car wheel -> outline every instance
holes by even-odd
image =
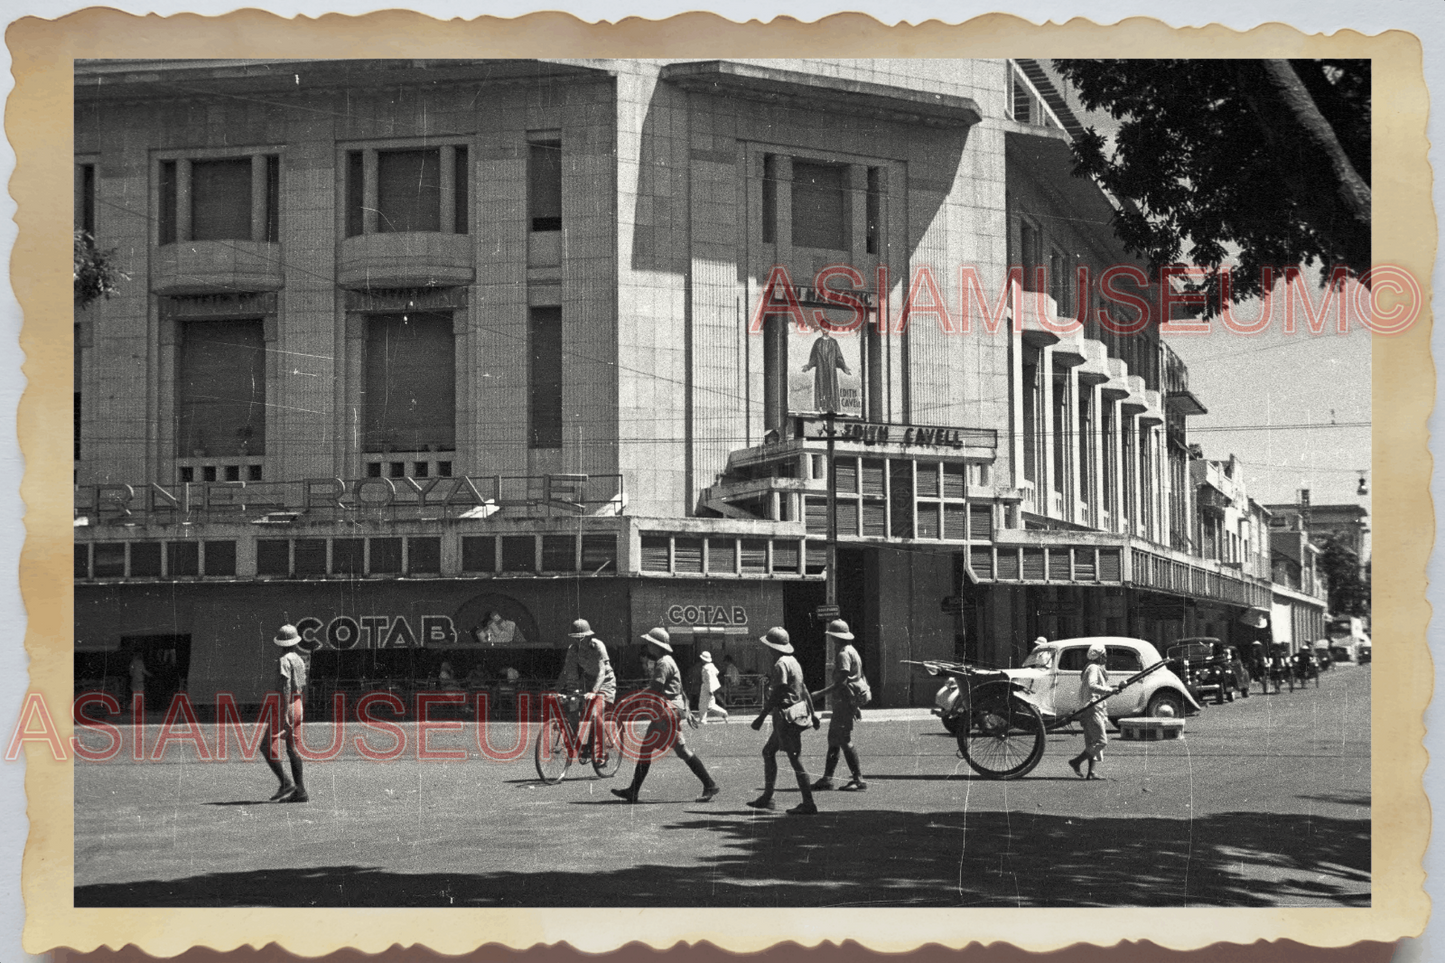
[[[1157,692],[1150,700],[1146,710],[1146,716],[1160,718],[1182,718],[1184,714],[1184,703],[1181,697],[1176,693],[1168,691]]]

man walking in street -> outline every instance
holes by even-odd
[[[829,624],[825,634],[839,645],[834,660],[832,685],[811,695],[815,701],[825,695],[832,696],[832,711],[828,728],[828,745],[824,775],[811,785],[816,792],[835,789],[832,778],[841,754],[846,760],[851,776],[850,781],[841,787],[845,791],[862,791],[868,788],[862,777],[859,758],[851,740],[855,721],[861,717],[861,706],[871,700],[871,692],[863,674],[861,658],[852,644],[854,637],[845,621],[838,619]]]
[[[805,683],[801,666],[793,654],[794,650],[787,631],[780,627],[773,627],[759,640],[770,652],[774,661],[770,671],[768,689],[762,710],[752,724],[752,729],[760,731],[764,722],[771,714],[772,732],[763,749],[765,786],[761,796],[747,803],[749,807],[765,810],[776,809],[773,798],[778,771],[776,755],[780,748],[787,755],[802,796],[802,803],[786,811],[792,815],[812,815],[817,813],[807,774],[801,762],[801,726],[793,721],[795,716],[817,729],[820,723],[813,710],[810,695]],[[792,708],[801,703],[806,703],[806,710]]]
[[[268,724],[263,753],[265,760],[279,780],[280,786],[270,801],[289,803],[304,803],[309,801],[303,778],[303,763],[297,747],[304,715],[304,694],[307,682],[307,665],[298,648],[301,639],[295,626],[290,624],[282,626],[273,642],[285,650],[279,659],[278,669],[281,679],[279,719]],[[283,741],[290,766],[289,774],[281,765],[280,748]]]
[[[714,781],[702,760],[687,747],[681,724],[682,719],[686,718],[690,726],[696,728],[698,720],[689,713],[683,690],[682,675],[672,655],[669,635],[662,627],[650,629],[641,639],[646,645],[643,662],[650,679],[648,689],[658,696],[658,715],[653,718],[644,736],[643,745],[664,738],[669,728],[676,733],[672,747],[704,785],[698,802],[708,802],[720,792],[720,788]],[[637,761],[631,785],[627,790],[613,789],[611,793],[629,803],[636,803],[651,765],[651,757]]]
[[[712,716],[727,723],[730,717],[728,711],[717,701],[718,693],[722,686],[718,672],[710,652],[705,651],[700,654],[701,678],[698,699],[698,719],[700,724],[706,724]]]

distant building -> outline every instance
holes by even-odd
[[[1362,567],[1368,559],[1368,510],[1357,504],[1308,504],[1295,503],[1270,505],[1274,527],[1280,529],[1307,530],[1316,545],[1321,545],[1326,538],[1333,538],[1358,557]]]

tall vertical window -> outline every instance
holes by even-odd
[[[1038,482],[1038,417],[1039,397],[1037,356],[1025,361],[1022,367],[1022,389],[1023,411],[1022,415],[1024,472],[1025,481]]]
[[[1074,313],[1074,305],[1072,299],[1073,287],[1068,268],[1068,261],[1060,251],[1055,249],[1050,252],[1049,269],[1049,294],[1054,300],[1060,317],[1071,317]]]
[[[81,230],[93,238],[96,232],[95,216],[96,198],[96,165],[91,163],[77,165],[75,173],[75,200],[74,221],[76,229]]]
[[[1112,514],[1117,511],[1116,482],[1116,469],[1115,460],[1117,449],[1114,431],[1114,405],[1106,403],[1101,408],[1101,432],[1103,440],[1103,469],[1102,476],[1104,509]]]
[[[882,170],[877,167],[869,167],[867,171],[866,218],[866,254],[880,254],[882,246],[881,202],[882,196]]]
[[[362,235],[365,230],[364,210],[366,205],[365,156],[363,151],[351,151],[347,153],[346,170],[346,235],[349,237]]]
[[[366,452],[401,452],[446,451],[455,450],[455,345],[451,313],[412,313],[371,315],[368,319],[363,404],[363,447]]]
[[[436,232],[440,230],[441,202],[440,149],[378,151],[377,160],[377,191],[378,231],[382,233],[395,232]]]
[[[767,154],[763,159],[762,202],[762,242],[767,243],[776,243],[778,174],[778,155]]]
[[[1023,267],[1023,288],[1027,291],[1040,291],[1037,268],[1043,265],[1041,239],[1037,229],[1027,221],[1020,221],[1020,241],[1019,262]]]
[[[849,248],[845,166],[794,160],[793,166],[792,193],[792,239],[794,246],[840,250]]]
[[[82,341],[80,325],[74,324],[73,360],[74,372],[73,379],[74,413],[73,445],[74,451],[74,460],[79,461],[81,457],[82,389]]]
[[[1078,499],[1086,504],[1085,510],[1092,515],[1094,507],[1095,491],[1095,459],[1097,451],[1097,444],[1094,432],[1091,391],[1081,386],[1078,401],[1078,415],[1081,458]]]
[[[280,164],[278,155],[253,155],[233,158],[160,161],[158,175],[159,205],[158,241],[163,245],[180,240],[246,240],[276,242],[279,237]]]
[[[467,146],[454,147],[454,174],[455,178],[454,201],[454,234],[469,234],[469,193],[470,171]]]
[[[189,321],[181,323],[176,392],[178,421],[177,450],[178,457],[209,457],[264,454],[266,421],[265,388],[265,352],[263,322],[259,319]]]
[[[562,447],[563,410],[562,405],[562,312],[560,307],[532,307],[529,319],[529,446],[535,449],[550,449]]]
[[[528,167],[528,211],[531,230],[535,232],[553,232],[562,230],[562,146],[560,140],[536,140],[529,144]]]
[[[1070,438],[1068,430],[1069,414],[1068,408],[1069,386],[1067,374],[1053,374],[1053,408],[1051,420],[1051,442],[1053,473],[1053,491],[1064,493],[1069,491],[1067,472],[1069,461]]]

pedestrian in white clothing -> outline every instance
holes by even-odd
[[[710,718],[720,718],[726,724],[729,720],[729,713],[717,701],[717,693],[722,687],[718,670],[713,663],[711,653],[705,651],[700,654],[701,666],[701,683],[697,702],[699,723],[706,724]]]

